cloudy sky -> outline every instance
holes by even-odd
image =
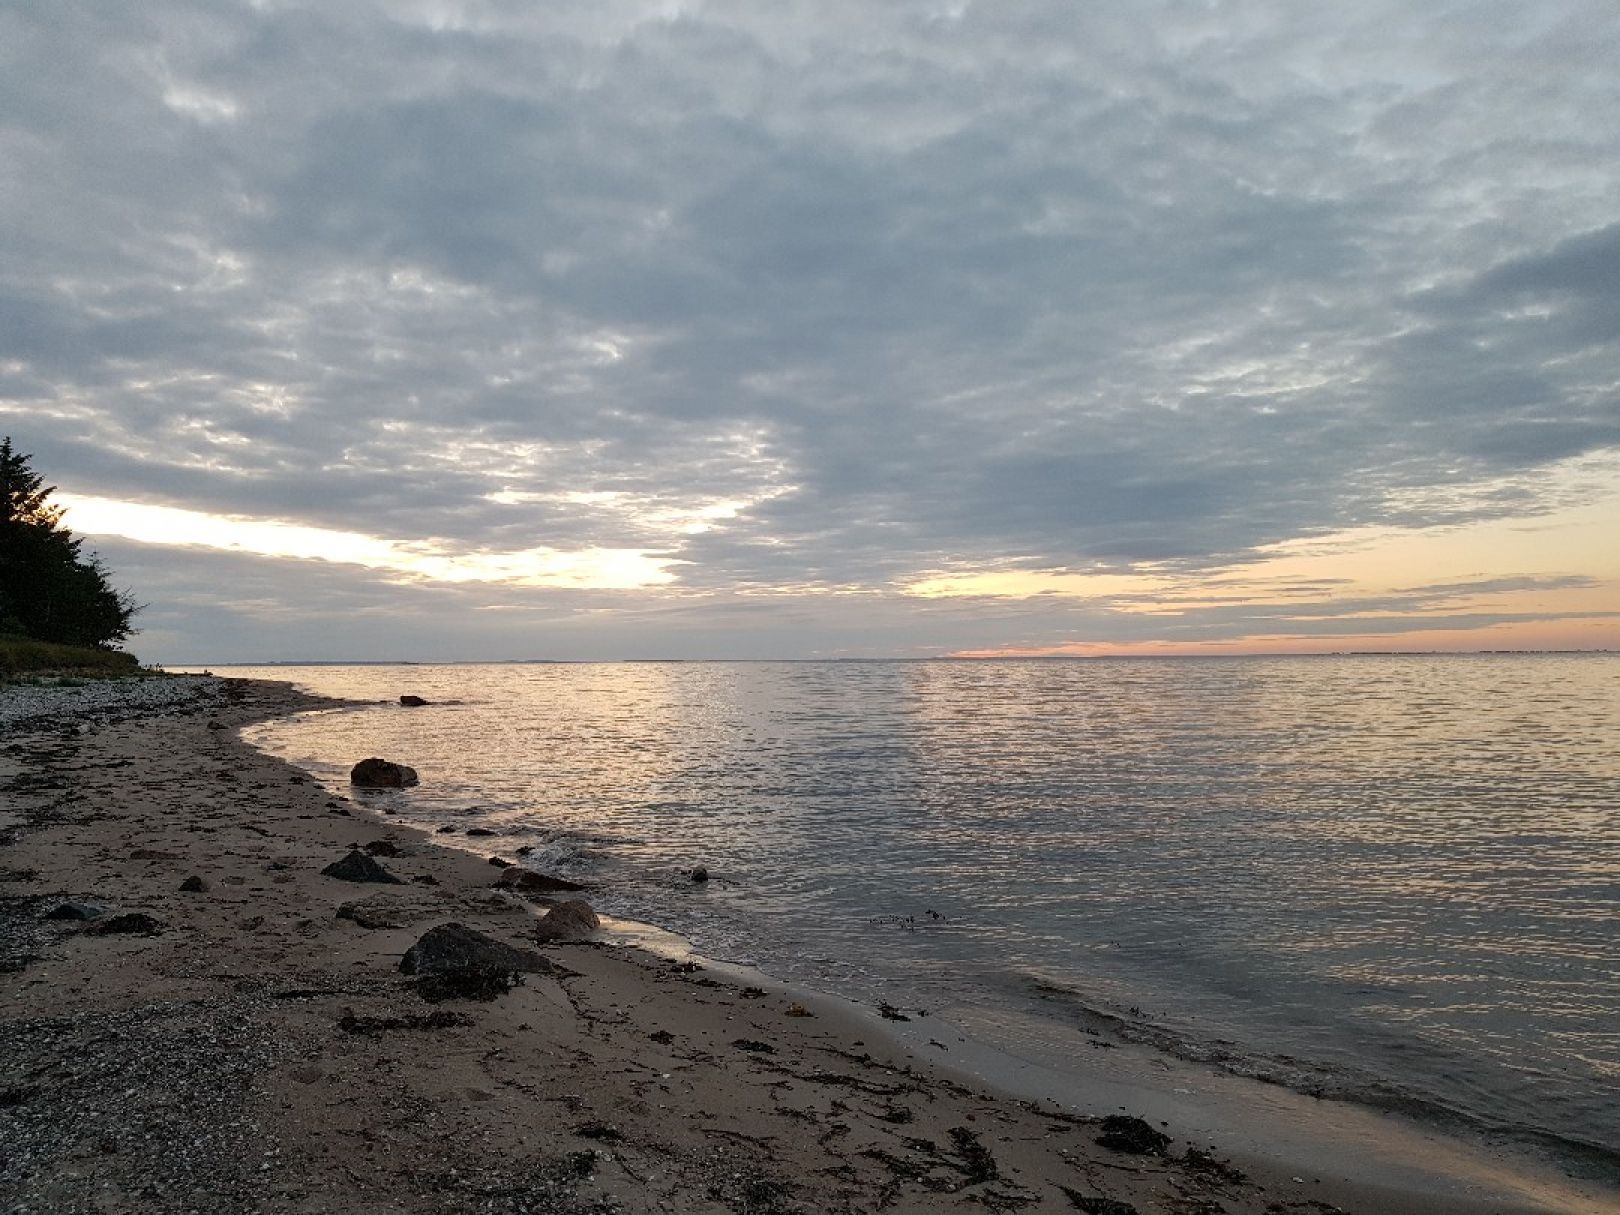
[[[134,648],[149,660],[1069,653],[1620,646],[1620,11],[1611,0],[1366,0],[1339,6],[1286,0],[932,0],[291,2],[0,0],[0,426],[56,485],[74,526],[147,604]]]

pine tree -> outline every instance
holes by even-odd
[[[17,633],[40,640],[80,646],[109,647],[130,635],[137,606],[126,593],[113,589],[99,558],[80,556],[81,543],[62,522],[63,509],[48,500],[56,487],[46,485],[30,465],[30,457],[14,450],[9,437],[0,440],[0,633]]]

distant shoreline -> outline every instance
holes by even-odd
[[[179,671],[193,672],[220,667],[226,668],[453,666],[675,664],[777,664],[1080,663],[1179,661],[1313,660],[1335,658],[1444,658],[1574,656],[1616,656],[1620,650],[1605,649],[1489,649],[1461,651],[1445,650],[1364,650],[1303,653],[1283,652],[1258,652],[1250,654],[1167,654],[970,656],[787,658],[626,658],[570,659],[546,658],[506,659],[315,659],[238,660],[209,662],[179,661],[162,664]]]

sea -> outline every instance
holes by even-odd
[[[370,800],[453,844],[508,856],[527,846],[530,866],[590,883],[599,910],[676,934],[700,954],[912,1018],[954,1008],[959,1025],[1033,1024],[1109,1035],[1202,1067],[1538,1147],[1587,1175],[1620,1178],[1620,655],[1505,654],[986,661],[611,662],[222,668],[368,704],[261,723],[246,737],[346,793],[349,766],[373,754],[415,766],[421,786]],[[400,694],[423,696],[429,707],[401,708]]]

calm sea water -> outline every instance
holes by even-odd
[[[410,711],[392,704],[265,723],[252,740],[342,785],[354,760],[375,753],[415,765],[424,785],[394,800],[407,822],[500,827],[499,851],[535,844],[537,866],[602,884],[605,910],[679,931],[703,951],[858,999],[922,1008],[970,1004],[1077,1022],[1098,1011],[1120,1016],[1121,1032],[1190,1058],[1315,1091],[1595,1152],[1594,1168],[1612,1168],[1620,1137],[1620,658],[1599,655],[1090,661],[492,665],[272,668],[253,671],[331,695],[389,701],[408,691],[442,704]],[[685,879],[695,864],[714,874],[704,887]]]

